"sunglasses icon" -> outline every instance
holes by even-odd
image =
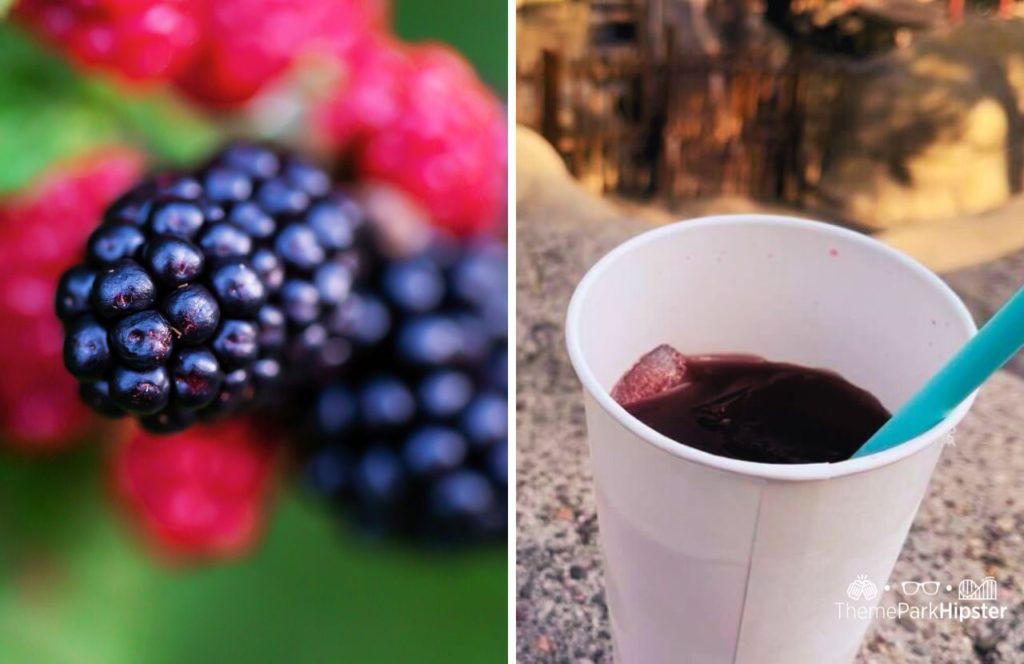
[[[908,596],[916,595],[919,591],[926,595],[932,596],[937,594],[941,587],[940,582],[936,581],[923,582],[909,581],[903,581],[901,584],[902,593]]]

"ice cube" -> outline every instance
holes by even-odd
[[[625,406],[652,397],[679,386],[685,382],[686,368],[686,357],[667,344],[662,344],[640,358],[635,365],[620,378],[613,388],[611,395],[619,404]]]

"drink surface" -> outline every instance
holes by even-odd
[[[679,443],[717,455],[756,462],[785,464],[845,461],[887,421],[891,415],[874,396],[831,371],[769,361],[758,356],[729,354],[686,356],[663,344],[643,357],[616,384],[611,395],[638,420]]]

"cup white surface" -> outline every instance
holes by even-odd
[[[839,616],[837,602],[873,608],[878,603],[944,444],[973,401],[973,395],[932,430],[887,452],[833,464],[772,465],[718,457],[672,441],[632,417],[608,394],[616,381],[641,355],[666,342],[686,354],[725,352],[758,354],[772,360],[831,369],[877,396],[890,411],[899,407],[975,333],[976,327],[964,304],[939,278],[913,260],[863,235],[827,224],[776,216],[734,215],[686,221],[652,230],[624,243],[596,263],[579,284],[569,307],[566,333],[571,361],[584,387],[588,432],[616,660],[628,664],[745,662],[818,663],[852,661],[870,620]],[[846,588],[863,574],[879,588],[877,597],[851,600]]]

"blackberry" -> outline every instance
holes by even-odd
[[[87,243],[85,262],[66,271],[57,289],[56,310],[66,329],[64,356],[66,368],[81,382],[82,400],[107,417],[132,413],[150,430],[165,432],[183,429],[196,420],[213,419],[255,402],[269,401],[286,386],[300,384],[347,362],[352,353],[347,327],[327,323],[344,317],[361,268],[365,226],[360,206],[332,187],[328,174],[300,158],[258,144],[240,143],[228,147],[195,172],[155,174],[123,195],[111,205]]]
[[[487,242],[458,245],[440,241],[428,251],[408,259],[377,263],[335,324],[357,348],[352,362],[332,381],[312,392],[301,392],[300,417],[307,427],[300,450],[308,486],[365,529],[446,545],[501,538],[506,533],[507,439],[507,326],[493,315],[493,309],[506,310],[506,254],[503,245]]]

